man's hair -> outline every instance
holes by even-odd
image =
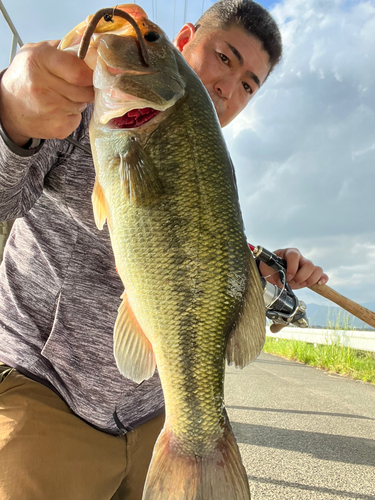
[[[196,28],[201,29],[202,33],[215,27],[225,30],[229,30],[233,26],[239,26],[248,34],[254,37],[261,43],[263,48],[268,54],[271,67],[270,73],[279,62],[282,55],[282,41],[279,29],[273,18],[267,10],[257,3],[252,0],[219,0],[210,7],[200,18],[196,24]]]

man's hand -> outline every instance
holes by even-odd
[[[280,249],[273,252],[287,262],[286,280],[292,289],[298,289],[312,285],[316,283],[323,284],[327,283],[328,277],[323,271],[321,267],[316,266],[309,260],[303,257],[298,249],[292,248]],[[281,285],[277,272],[273,269],[261,261],[259,268],[262,276],[267,277],[268,281],[279,286]]]
[[[73,53],[57,50],[58,41],[48,41],[35,44],[26,44],[19,51],[8,69],[3,76],[1,83],[0,96],[0,116],[4,127],[8,134],[14,142],[21,146],[27,143],[30,138],[50,139],[57,138],[62,139],[66,137],[78,127],[81,119],[81,114],[89,103],[94,101],[94,92],[92,84],[92,70]]]

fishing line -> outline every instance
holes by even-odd
[[[204,8],[205,0],[203,0],[202,5],[202,16],[204,12]]]
[[[280,272],[276,272],[264,277],[266,279],[273,276],[273,275],[282,273],[284,277],[282,281],[281,280],[282,286],[282,287],[278,296],[272,301],[267,305],[266,304],[266,309],[269,309],[279,300],[283,293],[285,289],[285,272],[282,270],[278,271]]]
[[[175,21],[176,5],[176,0],[174,0],[174,6],[173,21],[173,34],[172,38],[174,39],[175,35]]]
[[[188,0],[185,0],[185,4],[184,17],[184,24],[186,23],[187,17],[187,8]]]

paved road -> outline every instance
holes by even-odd
[[[350,380],[268,354],[262,354],[256,362],[243,370],[228,367],[226,378],[226,403],[230,419],[237,438],[248,475],[253,500],[337,500],[342,499],[375,500],[375,385]]]

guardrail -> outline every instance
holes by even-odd
[[[23,43],[12,21],[3,4],[1,0],[0,1],[0,9],[12,33],[12,40],[9,63],[11,63],[17,51],[17,46],[22,47]],[[0,262],[2,261],[3,253],[6,241],[10,233],[13,224],[11,221],[5,222],[0,222]]]
[[[17,46],[18,44],[21,48],[23,44],[23,43],[12,21],[3,4],[1,0],[0,1],[0,9],[13,35],[9,62],[11,63],[17,51]]]
[[[375,352],[375,331],[345,330],[336,330],[322,329],[306,328],[286,327],[277,333],[275,334],[271,333],[268,326],[266,329],[266,335],[270,337],[302,341],[317,344],[331,344],[338,343],[346,347],[350,347],[356,349]]]

